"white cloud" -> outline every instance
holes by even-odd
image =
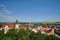
[[[21,20],[17,17],[13,16],[9,15],[11,16],[8,15],[0,14],[0,22],[4,22],[5,21],[10,22],[14,22],[16,19]]]
[[[2,14],[10,14],[12,12],[8,10],[5,6],[6,5],[0,4],[0,12],[2,12]]]
[[[10,15],[12,12],[8,10],[5,6],[6,5],[0,4],[0,7],[2,7],[0,10],[0,22],[5,22],[6,21],[10,22],[11,20],[11,22],[17,20],[15,19],[21,20],[19,18],[14,16]]]
[[[7,10],[3,10],[4,13],[7,14],[11,14],[11,11]]]

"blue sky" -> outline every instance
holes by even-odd
[[[13,22],[17,19],[21,22],[60,22],[60,0],[0,0],[0,22]]]

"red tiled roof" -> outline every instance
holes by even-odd
[[[52,29],[46,30],[48,29],[43,27],[41,28],[40,29],[40,30],[45,32],[48,33],[52,31]]]
[[[26,27],[26,24],[22,24],[22,27]]]
[[[43,27],[39,29],[42,31],[44,31],[48,29],[44,27]]]
[[[6,24],[2,24],[2,28],[4,28]]]
[[[52,31],[52,29],[48,29],[50,30],[45,30],[44,32],[48,33]]]
[[[14,24],[7,24],[9,28],[14,28]],[[3,23],[2,28],[5,28],[6,24],[4,24]]]
[[[9,26],[8,24],[9,28],[14,28],[14,24],[9,24]]]

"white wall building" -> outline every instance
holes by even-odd
[[[15,29],[19,29],[19,24],[15,24]]]
[[[4,33],[6,33],[9,29],[8,25],[6,25],[4,29]]]

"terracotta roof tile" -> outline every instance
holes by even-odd
[[[14,28],[14,24],[7,24],[9,28]],[[6,24],[2,24],[2,28],[5,28]]]

